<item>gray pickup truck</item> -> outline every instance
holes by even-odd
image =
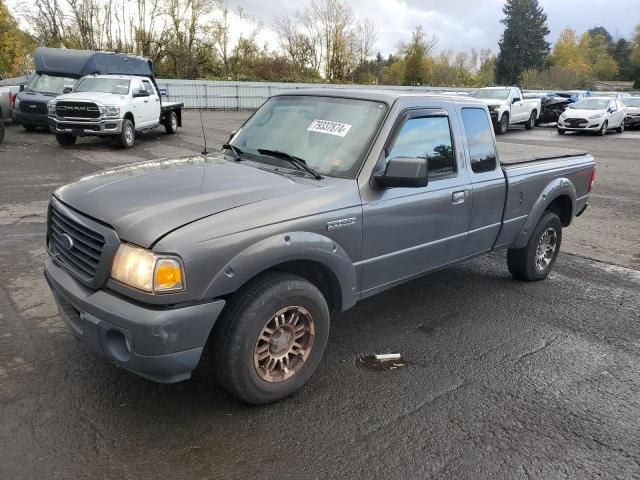
[[[216,154],[139,163],[99,172],[55,190],[49,205],[45,274],[64,320],[78,339],[120,366],[153,381],[169,383],[188,379],[205,353],[220,385],[248,403],[263,404],[289,396],[308,380],[320,362],[329,335],[330,310],[345,311],[359,301],[414,278],[494,250],[507,249],[508,269],[517,280],[534,281],[544,279],[552,269],[560,248],[562,229],[585,210],[594,178],[594,159],[586,153],[505,145],[497,150],[488,107],[470,98],[355,90],[310,90],[271,97]]]

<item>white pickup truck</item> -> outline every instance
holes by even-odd
[[[152,77],[127,75],[90,75],[82,78],[73,88],[52,100],[48,104],[49,125],[60,145],[67,146],[74,145],[78,136],[94,136],[113,137],[121,148],[129,148],[134,145],[136,132],[146,131],[164,125],[167,134],[174,134],[181,125],[181,113],[182,103],[162,102],[158,90]]]
[[[521,91],[518,87],[486,87],[478,90],[471,95],[487,105],[491,116],[496,133],[505,135],[510,125],[519,124],[523,124],[527,130],[534,128],[541,112],[541,99],[525,99]]]

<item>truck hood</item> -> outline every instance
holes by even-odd
[[[57,97],[57,101],[86,101],[102,103],[104,105],[120,104],[126,100],[127,96],[101,92],[71,92],[73,93],[64,94]]]
[[[247,165],[226,160],[219,154],[171,159],[137,163],[102,171],[85,177],[74,183],[61,187],[53,195],[64,203],[82,213],[113,227],[121,239],[148,248],[167,233],[192,222],[224,211],[270,198],[318,188],[317,181],[291,177]]]

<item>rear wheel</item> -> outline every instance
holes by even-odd
[[[75,144],[76,143],[77,137],[73,136],[72,134],[66,133],[58,133],[60,134],[56,134],[56,139],[58,143],[62,146],[71,146]]]
[[[509,122],[509,117],[508,113],[504,113],[500,119],[499,121],[498,128],[498,132],[496,133],[502,134],[506,134],[508,130]]]
[[[530,130],[534,128],[536,124],[536,116],[537,112],[535,109],[531,114],[529,119],[528,120],[525,124],[525,129]]]
[[[23,124],[23,128],[26,130],[31,132],[36,130],[37,126],[35,125]]]
[[[562,236],[562,224],[557,214],[547,211],[539,221],[529,241],[525,247],[517,249],[509,249],[507,256],[508,269],[514,278],[527,281],[537,281],[546,278],[550,272],[557,258],[560,248]]]
[[[223,388],[249,404],[264,404],[283,399],[298,390],[313,374],[323,355],[329,332],[329,310],[325,299],[317,287],[300,277],[285,273],[273,272],[258,277],[240,290],[229,301],[210,338],[210,349],[216,377]]]
[[[130,148],[134,145],[135,141],[135,129],[133,123],[128,118],[123,120],[122,130],[117,139],[118,146],[126,149]]]
[[[623,121],[617,129],[616,128],[617,133],[623,133],[625,128],[624,121]]]
[[[170,111],[165,117],[164,126],[165,124],[165,130],[167,134],[173,134],[177,133],[178,127],[178,120],[177,115],[175,111]]]

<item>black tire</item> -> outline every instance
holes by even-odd
[[[35,125],[23,124],[23,128],[27,131],[32,132],[36,130],[37,128],[37,126]]]
[[[167,134],[176,134],[178,130],[178,122],[177,115],[175,111],[170,111],[165,117],[164,122],[165,130]]]
[[[562,224],[558,215],[550,211],[546,211],[541,218],[535,228],[528,243],[525,247],[517,249],[509,249],[507,255],[508,269],[512,276],[517,279],[527,281],[538,281],[547,277],[554,265],[560,250],[562,235]],[[541,244],[543,235],[550,230],[554,230],[555,240],[553,250],[549,255],[545,255],[545,261],[549,260],[542,269],[537,260],[538,248]]]
[[[497,133],[502,135],[507,133],[509,124],[509,117],[508,113],[504,113],[500,119],[498,124],[497,127]]]
[[[58,143],[62,146],[71,146],[75,144],[76,143],[77,137],[73,136],[72,134],[66,133],[58,133],[60,134],[56,134],[56,139]]]
[[[608,120],[607,122],[606,119],[598,133],[600,136],[605,136],[607,132],[608,128]]]
[[[525,129],[529,130],[533,129],[536,125],[536,117],[537,111],[533,110],[528,120],[525,124]]]
[[[0,119],[0,144],[4,141],[5,133],[5,128],[4,124]]]
[[[563,135],[566,133],[566,130],[561,128],[557,128],[557,130],[558,134]]]
[[[624,122],[624,120],[616,130],[617,133],[623,133],[625,128]]]
[[[211,335],[209,345],[212,364],[216,378],[221,386],[230,393],[250,404],[265,404],[286,398],[300,388],[311,376],[320,362],[328,339],[330,318],[326,300],[318,288],[301,277],[281,272],[269,272],[258,277],[236,292],[226,306]],[[268,381],[263,376],[266,369],[258,368],[254,354],[258,346],[258,340],[266,326],[270,323],[275,314],[287,308],[301,308],[310,314],[315,331],[311,338],[308,355],[292,375],[278,381]],[[298,361],[299,356],[292,356],[293,362]],[[268,343],[268,352],[271,353],[272,344]]]
[[[132,121],[128,119],[124,119],[121,132],[116,138],[117,145],[121,148],[127,149],[132,147],[135,143],[135,128]]]

